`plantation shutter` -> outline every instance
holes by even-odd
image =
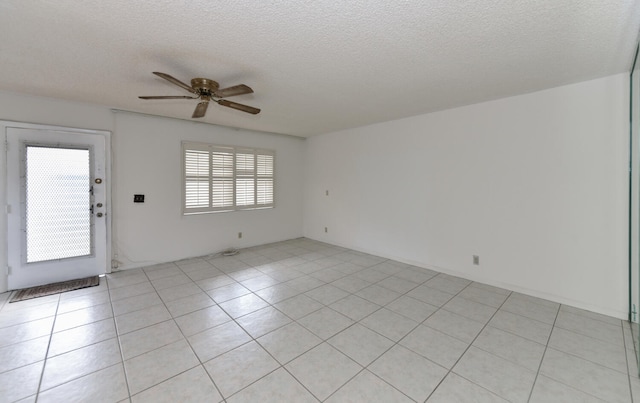
[[[264,151],[260,154],[256,154],[257,161],[256,166],[257,175],[256,176],[257,181],[256,188],[256,204],[262,207],[266,207],[273,206],[274,202],[274,154]]]
[[[183,210],[184,214],[274,207],[274,151],[217,146],[206,144],[183,142],[184,189]]]
[[[234,207],[234,189],[234,175],[233,150],[220,148],[213,148],[211,152],[211,164],[212,168],[211,175],[211,210],[228,210]]]
[[[210,206],[210,189],[209,185],[210,167],[210,158],[208,150],[191,148],[184,150],[184,206],[185,210],[196,211],[202,211],[207,210]]]
[[[241,208],[254,207],[256,203],[255,200],[255,160],[256,162],[255,154],[250,150],[240,150],[236,152],[236,205]]]

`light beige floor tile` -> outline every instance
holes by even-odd
[[[440,274],[425,282],[423,285],[437,290],[451,294],[456,294],[463,290],[467,285],[461,282],[457,282],[447,277],[445,277],[441,274]]]
[[[271,277],[260,272],[259,275],[243,281],[241,281],[241,284],[248,289],[254,292],[275,285],[279,283],[279,281]]]
[[[291,319],[276,309],[270,306],[267,307],[239,318],[235,321],[248,333],[254,338],[260,337],[266,334],[291,322]]]
[[[116,330],[113,317],[107,319],[72,328],[71,329],[55,333],[51,337],[50,348],[49,346],[48,357],[52,357],[66,352],[93,344],[102,341],[116,337]]]
[[[602,321],[589,318],[584,316],[578,315],[565,311],[559,312],[555,326],[567,330],[584,335],[609,343],[624,347],[624,338],[621,324],[613,325]]]
[[[0,373],[0,395],[5,402],[12,402],[26,398],[33,395],[37,392],[44,361],[41,361],[36,363],[14,369],[6,372]]]
[[[459,403],[463,402],[486,403],[507,403],[508,401],[489,391],[463,378],[452,372],[448,374],[444,380],[426,402],[431,403]]]
[[[157,305],[147,308],[146,308],[122,315],[115,317],[118,334],[121,335],[171,319],[171,315],[165,307],[164,305]]]
[[[174,318],[214,305],[216,304],[205,292],[199,292],[199,293],[175,300],[166,303],[166,307]]]
[[[120,343],[123,357],[125,360],[148,352],[155,349],[184,339],[183,335],[173,320],[169,320],[136,331],[125,334],[120,337]]]
[[[275,304],[274,307],[276,308],[294,320],[298,319],[322,308],[323,304],[305,295],[301,294]]]
[[[128,397],[128,391],[124,372],[123,365],[120,363],[89,374],[40,393],[38,397],[38,402],[49,402],[53,403],[64,402],[71,402],[80,400],[98,402],[117,402]]]
[[[296,323],[291,323],[261,337],[257,340],[272,356],[282,364],[285,364],[300,355],[314,347],[322,342],[322,340],[300,325]]]
[[[371,314],[381,308],[381,306],[355,295],[350,295],[330,305],[332,309],[339,312],[353,320],[358,321]]]
[[[437,330],[454,337],[466,343],[471,343],[484,327],[485,324],[468,319],[443,309],[441,309],[429,317],[423,324]]]
[[[54,320],[54,317],[46,318],[37,320],[6,327],[0,329],[0,347],[6,346],[24,341],[50,335]]]
[[[280,364],[274,359],[257,343],[252,341],[206,362],[204,366],[207,371],[218,387],[224,397],[228,397],[280,367]]]
[[[349,293],[353,293],[357,292],[366,287],[370,286],[372,283],[363,279],[351,275],[349,276],[343,277],[331,283],[332,285],[337,287]]]
[[[398,314],[385,308],[382,308],[360,321],[361,324],[394,341],[398,341],[412,330],[418,325],[418,322]]]
[[[541,344],[546,345],[549,339],[552,329],[552,325],[530,319],[524,316],[518,315],[507,311],[499,310],[493,317],[489,324],[489,325]]]
[[[535,403],[561,402],[566,403],[603,403],[604,401],[566,385],[553,380],[543,375],[538,375],[529,403]]]
[[[39,320],[42,319],[52,317],[56,314],[58,303],[54,302],[52,303],[48,303],[32,307],[21,309],[10,309],[10,304],[5,304],[5,306],[0,314],[0,329],[7,327]]]
[[[474,342],[473,345],[478,348],[531,370],[537,372],[541,362],[545,350],[545,346],[490,326],[487,326],[480,334]]]
[[[359,372],[362,367],[337,350],[326,343],[324,343],[295,359],[286,365],[286,369],[320,400],[324,400]]]
[[[166,287],[161,289],[156,286],[158,294],[164,303],[166,303],[183,298],[193,295],[201,293],[202,289],[199,287],[188,278],[181,284],[177,281],[172,283],[168,283]],[[162,279],[167,281],[175,279],[174,277],[170,277],[172,278]]]
[[[322,339],[325,340],[340,332],[354,323],[354,321],[339,313],[327,307],[325,307],[302,318],[297,321],[298,323],[306,328]]]
[[[459,361],[453,369],[453,372],[511,402],[527,402],[535,380],[536,372],[534,372],[476,348],[472,346]]]
[[[271,304],[275,304],[282,301],[300,294],[301,292],[294,288],[288,286],[284,284],[277,284],[277,285],[266,288],[256,292],[258,296]]]
[[[491,307],[490,306],[475,302],[456,296],[447,302],[442,308],[449,311],[472,320],[483,323],[487,323],[497,311],[497,308]]]
[[[72,328],[103,320],[109,318],[113,317],[113,312],[111,304],[106,303],[104,304],[98,305],[64,314],[57,315],[55,321],[54,332],[64,331]]]
[[[135,403],[149,402],[150,403],[170,402],[192,403],[209,402],[216,403],[223,400],[218,391],[207,374],[201,366],[196,367],[173,377],[142,392],[133,396],[131,400]]]
[[[465,299],[471,301],[496,308],[499,308],[504,302],[507,299],[508,295],[493,292],[474,286],[478,283],[475,283],[461,291],[457,296]]]
[[[221,308],[216,305],[214,305],[179,317],[175,319],[176,322],[182,331],[187,337],[230,321],[231,319]]]
[[[467,349],[469,344],[461,341],[451,336],[423,325],[420,325],[399,342],[401,345],[448,369],[452,368],[453,366]]]
[[[121,362],[121,355],[117,339],[114,338],[94,344],[78,349],[47,359],[42,379],[41,390],[46,390],[72,380]]]
[[[407,295],[411,297],[434,306],[440,307],[447,303],[451,299],[456,295],[449,293],[433,288],[429,287],[425,285],[420,285],[422,286],[417,287],[410,291]]]
[[[406,296],[402,296],[385,306],[386,308],[417,322],[421,322],[428,318],[432,314],[438,310],[438,308],[413,298]]]
[[[237,347],[251,340],[251,337],[238,325],[235,322],[231,321],[206,330],[189,337],[188,340],[201,362],[205,362]]]
[[[257,402],[266,403],[276,403],[289,402],[304,403],[319,402],[302,385],[285,370],[281,368],[275,371],[226,400],[229,403],[253,403]]]
[[[419,285],[415,283],[398,277],[394,275],[386,278],[380,281],[376,284],[396,292],[400,294],[404,294],[417,287]]]
[[[254,294],[249,294],[218,304],[227,314],[233,318],[237,318],[252,313],[269,305],[267,302]]]
[[[182,340],[130,359],[124,361],[130,392],[133,396],[138,393],[200,364],[197,358],[186,341]]]
[[[113,311],[116,316],[120,316],[129,313],[157,305],[163,304],[163,302],[155,291],[127,298],[112,302]]]
[[[359,291],[356,295],[378,305],[383,306],[389,303],[398,298],[401,294],[386,288],[374,284],[370,286]]]
[[[0,348],[0,373],[8,371],[44,360],[49,343],[49,336],[45,336],[34,339],[31,339],[26,341],[13,344]]]
[[[552,348],[547,348],[540,371],[542,375],[609,402],[627,402],[630,400],[629,384],[629,377],[624,374],[578,357],[561,352]]]
[[[143,282],[110,290],[110,297],[112,302],[131,297],[156,291],[150,282]]]
[[[337,391],[325,401],[329,403],[358,403],[362,402],[373,403],[386,403],[390,402],[399,403],[408,403],[414,401],[403,394],[380,378],[368,371],[364,370]]]
[[[626,374],[628,370],[625,347],[596,339],[581,334],[555,327],[549,341],[549,346],[553,348],[585,359],[618,371]]]
[[[325,305],[329,305],[349,295],[349,293],[330,284],[325,285],[317,288],[307,292],[304,294]]]
[[[251,291],[246,288],[238,283],[234,283],[209,290],[207,292],[216,303],[221,303],[241,296],[249,294]]]
[[[110,302],[109,292],[106,290],[101,292],[79,296],[73,298],[62,300],[60,302],[57,311],[58,314],[66,313],[80,309],[83,309],[92,306],[104,304]]]
[[[550,306],[533,303],[529,300],[518,296],[518,294],[511,294],[501,307],[500,309],[520,315],[545,323],[553,325],[558,314],[559,307],[554,306]]]
[[[225,286],[236,283],[236,281],[230,277],[221,273],[216,276],[211,277],[196,281],[196,283],[202,290],[208,291]]]
[[[355,324],[326,341],[362,366],[367,366],[390,348],[394,343],[389,339],[359,324]]]
[[[586,317],[590,319],[598,320],[614,326],[619,326],[622,322],[624,324],[629,322],[622,321],[620,319],[589,311],[582,309],[577,308],[566,305],[561,305],[560,311],[563,311]]]
[[[400,391],[416,401],[425,401],[437,386],[447,373],[446,369],[415,353],[401,346],[397,345],[384,354],[368,367],[370,371],[378,376]]]

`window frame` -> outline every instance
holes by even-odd
[[[181,202],[183,215],[205,214],[223,212],[251,210],[275,208],[275,194],[276,182],[275,178],[276,162],[276,150],[238,146],[230,146],[188,141],[182,141],[181,146],[182,195]],[[187,198],[187,186],[190,177],[192,182],[199,180],[207,183],[208,191],[207,206],[188,207]],[[208,157],[208,175],[187,175],[187,157],[189,151],[196,152],[206,152]],[[232,175],[213,175],[213,157],[215,153],[232,155],[232,171]],[[231,199],[232,203],[217,207],[212,206],[215,200],[223,200],[225,197],[223,193],[216,198],[213,189],[213,184],[217,179],[220,183],[227,181],[232,183]],[[238,179],[253,181],[253,204],[238,205]],[[240,173],[238,169],[238,154],[243,155],[253,155],[253,166],[251,170],[246,170]],[[270,167],[267,161],[267,172],[269,167],[271,174],[259,174],[258,163],[261,158],[258,156],[266,156],[271,159]],[[259,182],[271,181],[271,186],[266,188],[266,192],[259,192]],[[270,193],[272,203],[259,203],[260,196],[268,198]]]

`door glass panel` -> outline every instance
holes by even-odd
[[[75,149],[26,145],[26,212],[25,216],[26,226],[26,261],[29,263],[83,256],[91,254],[90,169],[90,153],[88,149]]]

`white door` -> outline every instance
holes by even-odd
[[[107,182],[105,166],[106,150],[106,136],[95,133],[7,127],[7,195],[8,263],[9,267],[8,284],[10,290],[86,277],[105,273],[107,269]]]

